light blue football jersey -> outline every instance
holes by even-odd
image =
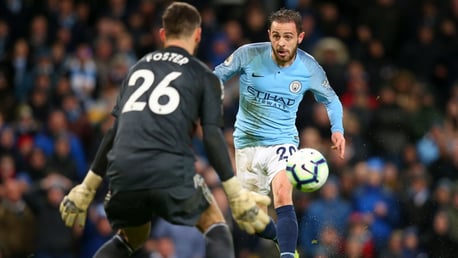
[[[296,117],[299,105],[306,91],[310,90],[317,101],[325,105],[331,124],[331,132],[339,131],[343,133],[342,117],[343,113],[342,105],[338,97],[330,85],[323,69],[312,56],[299,49],[294,61],[289,67],[279,67],[272,58],[271,42],[263,42],[244,45],[239,48],[222,63],[215,67],[214,73],[224,82],[228,80],[236,74],[240,74],[240,90],[239,107],[234,128],[234,143],[236,148],[240,148],[256,146],[267,146],[281,144],[293,144],[298,145],[299,141],[298,131],[295,125]]]

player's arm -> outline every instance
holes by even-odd
[[[205,87],[203,100],[203,104],[200,111],[203,134],[203,141],[209,161],[217,173],[222,182],[222,185],[230,204],[232,215],[240,227],[251,234],[262,231],[270,220],[266,213],[258,208],[258,204],[263,205],[267,205],[271,202],[269,197],[260,195],[243,189],[232,168],[232,164],[229,157],[228,148],[221,129],[223,123],[222,102],[222,83],[211,73],[205,78],[203,83]]]
[[[330,85],[325,73],[323,69],[317,64],[316,64],[311,81],[311,89],[314,94],[316,100],[321,103],[325,105],[330,122],[332,135],[331,136],[331,140],[333,144],[332,148],[338,150],[340,158],[344,158],[346,142],[345,144],[343,121],[343,109],[342,104],[335,92]]]
[[[232,168],[232,164],[229,157],[228,148],[223,135],[222,131],[220,127],[215,125],[202,125],[203,133],[203,142],[207,153],[208,159],[211,164],[216,171],[221,181],[226,181],[235,176]]]
[[[108,152],[111,150],[115,136],[117,128],[117,120],[115,120],[113,125],[105,134],[99,146],[94,159],[92,163],[89,171],[102,178],[104,177],[106,173],[107,163],[108,163],[107,156]]]
[[[227,57],[223,63],[217,65],[214,69],[213,73],[220,79],[224,82],[228,80],[234,76],[235,74],[240,73],[243,54],[243,48],[240,48],[235,51],[228,57]]]

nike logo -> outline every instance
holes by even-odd
[[[257,73],[252,73],[252,77],[265,77],[263,75],[255,74]]]

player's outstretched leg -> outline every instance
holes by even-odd
[[[216,224],[212,226],[204,233],[206,240],[206,257],[209,258],[220,257],[235,258],[234,246],[232,236],[228,226],[224,223]]]
[[[298,237],[298,225],[296,216],[293,205],[285,205],[275,209],[278,218],[277,221],[277,241],[279,246],[281,258],[295,258],[299,256],[296,250],[296,246]]]
[[[275,176],[272,182],[272,188],[274,199],[275,211],[277,215],[277,240],[280,252],[280,257],[285,258],[293,258],[298,257],[296,249],[298,234],[298,223],[292,200],[292,193],[293,189],[291,183],[290,183],[285,170],[283,170]]]
[[[256,234],[260,237],[274,241],[275,244],[279,252],[280,252],[279,244],[277,240],[277,228],[275,222],[274,222],[271,217],[271,220],[269,224],[266,227],[264,231],[257,233]],[[294,254],[294,258],[299,258],[299,254],[297,250],[295,250]]]

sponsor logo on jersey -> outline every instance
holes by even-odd
[[[232,62],[233,58],[233,54],[232,54],[227,58],[226,58],[223,64],[226,66],[229,66]]]
[[[248,86],[247,90],[249,94],[251,94],[256,102],[263,104],[280,109],[284,110],[288,108],[290,106],[294,105],[295,101],[295,99],[287,98],[286,97],[270,93],[271,92],[266,92],[255,89],[254,87]]]
[[[291,92],[293,93],[297,93],[301,90],[302,86],[301,82],[296,80],[294,81],[292,81],[289,86]]]

